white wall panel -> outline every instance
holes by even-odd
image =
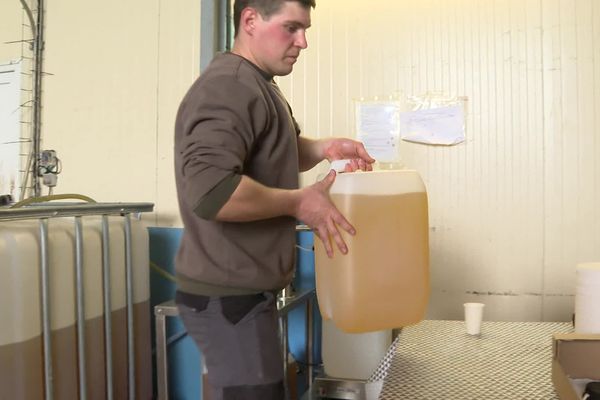
[[[123,2],[114,0],[95,5],[69,0],[56,0],[47,5],[47,15],[45,71],[49,73],[44,80],[43,147],[55,149],[64,166],[55,193],[83,193],[99,201],[144,201],[156,203],[154,222],[164,225],[178,225],[179,221],[173,173],[173,130],[177,108],[186,91],[199,73],[200,19],[200,2],[195,0],[173,2],[165,0]]]
[[[598,49],[600,25],[600,5],[594,0],[574,1],[551,1],[544,7],[544,84],[545,100],[544,104],[545,140],[547,147],[545,170],[546,195],[545,252],[545,284],[547,297],[544,306],[544,316],[553,314],[555,307],[561,307],[572,312],[573,297],[560,296],[563,293],[572,293],[574,289],[576,263],[600,259],[600,214],[598,210],[600,177],[600,166],[596,160],[600,154],[599,139],[600,124],[596,116],[600,111],[599,81],[600,56]]]
[[[174,173],[173,146],[175,117],[179,104],[193,81],[199,76],[200,59],[200,1],[190,0],[174,2],[167,0],[161,0],[159,11],[158,61],[158,70],[156,86],[157,92],[156,143],[156,180],[154,188],[155,193],[157,224],[161,226],[181,226],[176,196]]]
[[[146,201],[154,199],[154,187],[157,89],[155,84],[157,73],[158,1],[115,2],[92,3],[57,0],[47,6],[45,71],[49,73],[44,80],[43,142],[42,147],[56,150],[63,166],[58,188],[60,192],[86,194],[100,201]],[[133,186],[137,187],[135,191],[128,190]]]
[[[348,135],[353,133],[353,98],[396,95],[422,95],[429,91],[468,97],[467,142],[451,147],[402,143],[401,152],[405,164],[420,171],[428,187],[430,204],[432,289],[431,317],[460,317],[462,301],[478,299],[488,303],[488,317],[498,319],[569,319],[572,311],[574,268],[577,261],[600,259],[599,192],[600,177],[598,127],[600,63],[600,5],[592,0],[488,0],[379,1],[374,3],[331,0],[317,4],[309,34],[309,47],[292,75],[279,80],[308,136]],[[314,173],[305,175],[305,184],[315,180]]]

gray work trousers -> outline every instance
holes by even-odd
[[[200,296],[177,292],[176,300],[183,323],[188,333],[195,341],[205,359],[210,389],[210,400],[284,400],[283,371],[283,360],[279,340],[276,296],[269,292],[253,295],[218,297]]]

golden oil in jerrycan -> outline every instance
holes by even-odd
[[[430,292],[429,285],[428,207],[425,187],[418,173],[413,170],[391,170],[339,174],[330,191],[331,198],[341,212],[356,229],[356,236],[351,236],[339,228],[348,247],[348,255],[341,254],[332,239],[335,255],[328,259],[321,241],[315,240],[315,257],[317,293],[322,315],[326,319],[331,319],[340,330],[350,333],[370,332],[401,327],[419,322],[424,317]]]

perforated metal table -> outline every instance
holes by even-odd
[[[571,323],[535,322],[483,322],[481,337],[466,335],[463,321],[440,321],[428,320],[411,327],[404,328],[393,344],[371,380],[385,379],[379,400],[428,400],[433,399],[456,400],[558,400],[551,381],[552,337],[553,333],[567,333],[572,331]],[[303,400],[311,400],[320,398],[310,391],[304,395]]]

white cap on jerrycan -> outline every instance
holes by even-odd
[[[332,319],[337,327],[343,331],[357,333],[396,328],[416,323],[424,318],[429,295],[429,264],[427,196],[425,186],[416,170],[402,169],[347,173],[339,173],[330,189],[330,196],[335,205],[357,230],[356,236],[352,236],[339,229],[349,249],[348,255],[341,254],[332,242],[335,253],[332,259],[328,258],[320,241],[315,241],[316,288],[323,319]],[[343,170],[348,160],[342,160],[334,165]]]
[[[344,172],[345,168],[346,165],[352,161],[349,159],[343,159],[341,160],[336,160],[332,161],[330,165],[330,169],[334,170],[339,173]]]

